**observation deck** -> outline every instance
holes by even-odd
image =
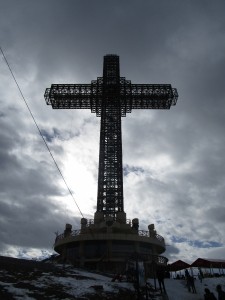
[[[113,219],[109,217],[101,220],[97,218],[93,220],[81,219],[81,228],[77,230],[72,230],[72,226],[67,223],[64,233],[57,235],[54,246],[55,251],[61,255],[63,261],[67,261],[79,267],[87,267],[95,269],[118,271],[118,268],[124,269],[128,260],[134,256],[148,264],[167,265],[167,258],[160,256],[165,250],[165,243],[164,238],[157,233],[154,227],[154,223],[148,226],[149,231],[139,230],[139,220],[137,219],[129,220],[125,219],[118,221],[113,220]]]

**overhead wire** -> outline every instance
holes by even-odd
[[[23,100],[31,116],[42,139],[55,165],[65,184],[69,192],[69,193],[74,201],[82,217],[83,219],[84,217],[84,216],[79,206],[70,189],[55,159],[44,137],[39,127],[31,110],[25,98],[17,80],[14,74],[4,53],[2,48],[0,47],[1,52],[11,74]]]

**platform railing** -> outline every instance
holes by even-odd
[[[72,230],[71,232],[66,234],[64,233],[57,235],[56,238],[55,243],[68,237],[73,237],[78,236],[84,234],[81,230]],[[147,237],[155,239],[160,242],[163,243],[164,243],[164,238],[158,234],[153,235],[155,236],[150,236],[150,235],[149,231],[139,230],[137,232],[138,236]]]
[[[87,219],[87,226],[89,226],[95,224],[95,220],[93,219]],[[132,228],[132,223],[131,219],[126,219],[126,224],[131,226]]]

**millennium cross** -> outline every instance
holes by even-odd
[[[123,196],[123,176],[122,153],[121,118],[126,116],[126,113],[131,113],[132,109],[170,109],[171,105],[176,105],[178,94],[176,89],[172,88],[170,84],[131,84],[131,80],[126,80],[125,77],[120,77],[119,56],[115,55],[104,55],[103,76],[91,81],[91,84],[52,84],[51,87],[46,89],[45,94],[46,103],[54,109],[91,109],[91,113],[96,113],[97,117],[101,117],[100,142],[99,164],[98,183],[97,206],[97,213],[102,213],[105,219],[108,215],[116,221],[118,213],[124,213]]]

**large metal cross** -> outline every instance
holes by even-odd
[[[46,103],[52,105],[52,109],[89,109],[99,117],[101,117],[100,142],[99,164],[98,183],[97,208],[97,212],[103,214],[104,218],[110,216],[116,220],[118,213],[124,213],[123,196],[123,176],[122,153],[121,118],[124,117],[134,109],[170,109],[171,105],[175,105],[178,97],[177,90],[169,84],[131,84],[131,80],[126,80],[125,77],[120,77],[119,60],[119,56],[115,55],[104,55],[103,77],[98,77],[89,84],[52,84],[50,88],[46,89],[45,94]]]

